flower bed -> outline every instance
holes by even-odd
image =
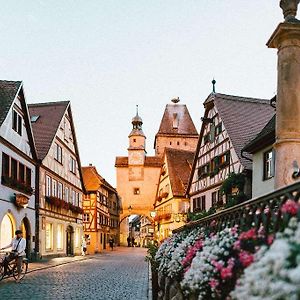
[[[56,207],[68,210],[70,210],[75,213],[80,214],[84,213],[83,212],[83,209],[79,207],[65,201],[64,200],[57,197],[51,196],[46,196],[45,198],[46,202]]]
[[[282,205],[277,214],[281,221],[279,226],[268,228],[262,223],[251,223],[246,226],[229,226],[217,232],[213,221],[210,227],[200,227],[188,228],[174,234],[163,242],[156,254],[155,261],[158,267],[160,290],[158,299],[171,299],[176,295],[188,299],[299,299],[300,295],[300,225],[298,221],[300,217],[300,211],[298,202],[291,200],[287,200]]]
[[[3,184],[13,189],[15,189],[26,194],[30,196],[33,194],[33,188],[29,185],[28,185],[24,182],[20,181],[8,176],[2,176],[1,179],[2,184]]]

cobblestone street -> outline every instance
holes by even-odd
[[[7,279],[0,282],[0,300],[13,299],[13,300],[40,299],[54,299],[58,300],[63,299],[100,299],[107,300],[112,299],[116,300],[127,299],[142,300],[147,299],[148,285],[148,266],[144,259],[147,250],[140,248],[126,248],[120,247],[112,252],[107,252],[89,259],[34,272],[28,274],[20,284],[16,284],[13,279]]]

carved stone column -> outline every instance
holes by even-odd
[[[278,76],[277,89],[276,112],[276,131],[275,154],[275,188],[279,188],[292,183],[300,178],[295,176],[297,168],[300,164],[300,22],[295,17],[299,0],[281,0],[280,5],[283,10],[285,21],[284,23],[280,23],[266,45],[270,48],[278,48]]]

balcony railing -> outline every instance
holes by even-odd
[[[246,201],[240,204],[195,221],[192,221],[181,227],[174,230],[173,233],[179,232],[186,229],[198,227],[203,227],[208,228],[212,231],[219,231],[227,227],[237,225],[246,230],[254,226],[258,229],[262,225],[264,226],[266,237],[269,232],[277,232],[280,228],[284,221],[282,213],[280,209],[287,200],[298,201],[300,197],[300,182],[298,182],[275,191],[266,195]]]

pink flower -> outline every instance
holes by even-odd
[[[267,244],[270,245],[273,243],[274,239],[274,235],[269,235],[267,238]]]
[[[224,268],[221,269],[221,273],[220,274],[222,279],[225,280],[232,277],[232,269],[229,265],[228,267]]]
[[[281,210],[284,213],[288,213],[292,215],[296,215],[299,209],[299,204],[292,200],[288,200],[282,205]]]
[[[236,240],[238,241],[234,242],[233,249],[236,250],[240,250],[240,240]]]
[[[239,259],[241,263],[245,268],[249,266],[254,260],[254,258],[252,254],[245,251],[242,251],[239,255]]]
[[[213,289],[215,289],[219,284],[219,282],[215,279],[211,279],[209,283],[210,287]]]
[[[237,225],[231,228],[231,232],[232,234],[236,234],[238,230],[238,226]]]
[[[223,262],[219,262],[215,260],[211,260],[213,261],[211,262],[214,267],[219,271],[221,271],[223,267],[224,263]]]
[[[242,232],[239,237],[239,240],[245,240],[252,239],[256,239],[256,233],[255,228],[253,228],[245,232]]]

